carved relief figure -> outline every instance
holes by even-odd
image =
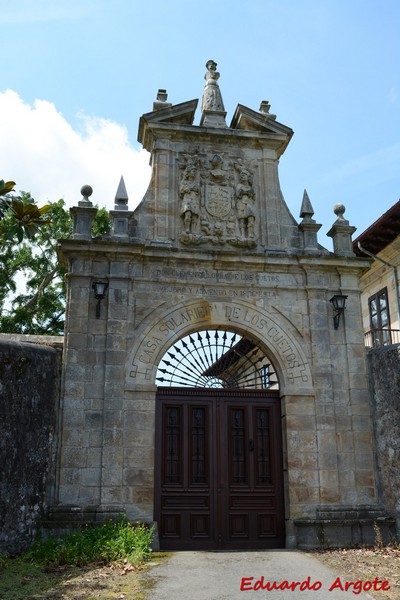
[[[225,158],[223,153],[210,153],[208,160],[204,152],[201,159],[198,151],[190,155],[186,155],[181,165],[183,172],[179,186],[180,210],[180,216],[183,222],[183,227],[179,236],[180,242],[186,245],[198,245],[209,244],[221,246],[227,244],[238,247],[246,248],[254,248],[257,244],[256,225],[256,199],[253,184],[253,175],[248,163],[238,157],[234,159]]]
[[[198,223],[200,211],[200,187],[197,181],[197,167],[193,160],[189,160],[183,174],[179,189],[179,193],[181,198],[181,215],[184,221],[184,225],[186,233],[195,233],[198,228]]]
[[[238,218],[240,234],[242,239],[248,238],[253,239],[255,236],[255,207],[254,203],[255,199],[255,195],[252,183],[252,176],[249,170],[241,165],[236,167],[239,171],[239,183],[236,187],[236,198],[237,218]]]

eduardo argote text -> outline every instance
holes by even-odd
[[[260,578],[250,577],[242,577],[240,584],[240,591],[254,591],[261,590],[265,591],[286,590],[295,592],[310,591],[317,591],[325,587],[328,592],[338,590],[346,592],[350,592],[358,596],[361,592],[376,591],[386,591],[390,589],[389,582],[385,579],[380,579],[376,577],[372,580],[364,580],[358,579],[354,581],[345,581],[340,577],[336,577],[334,581],[326,587],[320,580],[314,580],[309,576],[301,581],[295,581],[283,580],[279,582],[267,580],[262,575]]]

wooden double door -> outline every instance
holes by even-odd
[[[279,548],[284,546],[284,512],[280,402],[277,393],[262,390],[250,391],[245,390],[160,388],[157,394],[155,481],[155,520],[158,524],[161,549],[169,550],[200,549],[240,549]]]

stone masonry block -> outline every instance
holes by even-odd
[[[60,485],[80,485],[81,479],[81,470],[78,468],[63,468],[60,473]]]
[[[357,415],[352,417],[351,422],[352,420],[352,427],[354,431],[370,431],[372,425],[371,420],[369,416],[361,416]]]
[[[103,415],[101,411],[86,410],[85,413],[85,428],[88,429],[101,429],[103,425]]]
[[[356,431],[353,433],[354,445],[356,453],[361,453],[370,452],[373,448],[372,435],[370,432],[360,431]]]
[[[152,483],[153,479],[153,470],[149,470],[136,468],[131,468],[123,470],[123,481],[124,485],[137,486],[139,487],[144,486],[148,486]]]
[[[85,468],[81,470],[81,480],[83,486],[101,486],[101,468],[99,467],[97,468]]]
[[[321,502],[330,503],[336,503],[340,501],[341,500],[341,496],[339,490],[335,488],[331,487],[325,487],[321,485],[320,492],[320,494]]]
[[[78,334],[82,335],[88,331],[88,322],[87,315],[84,317],[75,317],[72,319],[68,321],[68,329],[70,336],[71,334],[75,335]]]
[[[144,447],[137,447],[135,448],[126,448],[124,451],[124,465],[128,468],[134,468],[149,469],[153,468],[154,464],[154,448],[152,447],[142,448]]]
[[[287,431],[287,450],[288,454],[292,452],[297,453],[301,451],[308,452],[317,452],[317,437],[316,432],[307,432]]]
[[[107,487],[110,486],[122,486],[122,469],[115,466],[109,468],[102,468],[102,485]]]
[[[102,399],[104,395],[104,387],[103,383],[100,383],[92,382],[90,383],[86,383],[84,386],[84,390],[85,398],[98,399]]]
[[[66,405],[63,412],[63,427],[65,430],[74,429],[84,429],[84,410],[78,408],[72,405],[73,406]]]
[[[65,398],[70,397],[74,399],[82,399],[85,397],[84,388],[84,382],[77,382],[73,380],[68,379],[65,384]],[[67,404],[66,400],[64,404]]]
[[[357,489],[357,501],[361,504],[371,504],[375,503],[377,498],[376,495],[375,487],[360,487],[358,488]]]
[[[315,487],[319,487],[319,476],[317,471],[312,469],[295,468],[291,468],[288,472],[289,487],[295,486]]]
[[[315,415],[315,399],[312,397],[304,397],[300,398],[292,397],[286,399],[285,406],[285,414],[288,415],[294,414],[309,415]]]
[[[303,485],[291,485],[289,489],[289,493],[291,509],[292,510],[296,511],[295,505],[301,505],[305,504],[316,505],[320,502],[320,495],[319,486],[311,487],[307,487]],[[302,514],[300,506],[298,514]]]
[[[124,440],[126,448],[133,447],[148,447],[154,445],[154,434],[151,434],[148,430],[132,431],[132,429],[124,429]]]
[[[315,417],[311,415],[303,415],[293,414],[291,415],[287,415],[286,419],[287,425],[288,430],[299,431],[314,431],[316,428],[316,424]]]
[[[318,457],[318,463],[320,468],[326,470],[333,469],[337,468],[338,461],[338,457],[335,453],[327,452],[321,452],[317,455]]]
[[[315,453],[310,453],[300,452],[295,454],[291,454],[287,461],[288,468],[312,469],[316,470],[318,466],[318,455]]]
[[[88,432],[89,434],[89,448],[101,448],[103,441],[103,433],[101,430],[93,431],[93,430]]]
[[[114,393],[105,392],[104,405],[104,411],[122,411],[124,402],[123,398],[120,392],[118,391],[120,386],[115,386],[111,389],[117,390]]]
[[[122,427],[123,417],[123,412],[120,410],[104,410],[104,429],[111,429],[116,428],[120,429]]]
[[[341,490],[354,490],[356,487],[356,481],[355,474],[354,470],[346,470],[344,469],[339,471],[339,475]]]
[[[78,485],[66,484],[61,484],[59,488],[59,498],[60,504],[71,505],[75,505],[79,503],[80,495],[79,496],[80,488]]]
[[[317,431],[318,442],[318,446],[319,452],[332,452],[336,453],[336,433],[333,431]]]
[[[356,461],[355,454],[352,452],[341,452],[337,454],[338,458],[338,462],[339,470],[340,472],[344,470],[354,470],[355,468],[355,459]]]
[[[115,320],[126,321],[128,317],[128,309],[127,305],[115,304],[110,304],[109,306],[109,310],[108,314],[111,319]]]
[[[317,429],[320,430],[334,430],[336,425],[336,420],[334,416],[321,415],[323,416],[318,416],[316,420],[317,424]]]
[[[87,447],[89,442],[89,433],[82,428],[72,427],[68,427],[64,426],[62,433],[62,442],[64,446],[81,447]]]
[[[153,431],[155,424],[155,416],[153,412],[141,412],[134,410],[136,411],[127,411],[124,416],[124,424],[126,428],[131,428],[137,431],[142,430]]]
[[[67,350],[71,348],[71,349],[80,350],[86,350],[87,348],[87,338],[86,334],[82,333],[74,333],[70,332],[67,337]]]
[[[107,336],[107,350],[110,351],[121,351],[125,352],[126,350],[127,345],[126,334],[125,336],[121,335],[115,335],[111,336]]]
[[[122,467],[123,463],[123,451],[121,447],[111,447],[113,446],[104,448],[102,456],[102,464],[104,468],[113,468],[111,467],[117,468]]]
[[[125,361],[123,360],[122,364],[118,364],[118,362],[115,364],[107,364],[105,368],[105,381],[109,383],[112,382],[116,382],[120,383],[125,380]],[[120,355],[120,360],[124,359]]]
[[[319,472],[319,476],[321,487],[329,489],[338,490],[339,484],[338,471],[335,469],[326,470],[322,469]]]
[[[87,449],[78,447],[67,447],[69,446],[63,448],[63,451],[61,459],[61,463],[62,467],[67,468],[77,468],[86,466],[86,455]]]
[[[86,467],[89,468],[96,468],[100,467],[102,460],[102,449],[99,447],[89,447],[87,450]]]
[[[123,436],[122,431],[113,428],[111,429],[104,430],[103,439],[104,447],[112,447],[117,448],[123,446]]]
[[[74,301],[70,303],[69,308],[69,317],[72,321],[76,318],[78,318],[87,319],[88,313],[88,304],[86,303],[78,302],[74,302]]]
[[[372,466],[371,464],[371,468],[367,470],[358,470],[355,472],[355,476],[356,486],[359,488],[372,488],[374,485],[374,476],[372,470]]]
[[[81,486],[79,490],[79,503],[82,505],[94,505],[98,503],[100,498],[100,491],[98,486]]]
[[[101,497],[102,503],[107,504],[119,504],[123,502],[123,488],[118,486],[119,487],[111,486],[103,486],[101,492]]]

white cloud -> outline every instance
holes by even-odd
[[[1,134],[0,155],[0,179],[16,181],[16,190],[29,191],[39,204],[63,198],[68,206],[76,205],[81,198],[80,189],[83,184],[90,184],[94,189],[92,201],[102,207],[113,208],[115,195],[121,175],[123,174],[129,198],[129,207],[131,211],[141,201],[150,179],[149,156],[146,151],[133,148],[129,142],[126,128],[120,124],[104,119],[79,115],[82,125],[81,131],[75,130],[57,110],[53,103],[43,100],[36,100],[32,106],[26,103],[11,89],[0,94],[0,130]]]

